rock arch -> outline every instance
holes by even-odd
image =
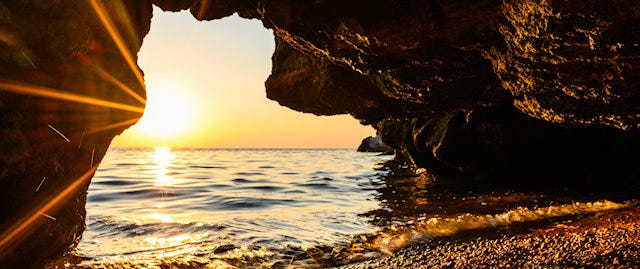
[[[294,109],[319,114],[350,114],[365,123],[376,125],[385,142],[414,163],[430,169],[459,171],[477,178],[509,178],[530,168],[533,161],[544,176],[566,167],[579,172],[577,178],[593,177],[615,170],[624,178],[638,181],[637,163],[640,123],[639,81],[640,27],[639,1],[527,1],[432,1],[248,0],[38,1],[0,1],[0,189],[1,261],[22,263],[34,260],[33,252],[44,258],[59,255],[77,243],[84,228],[84,207],[88,183],[113,137],[135,122],[142,110],[145,95],[141,72],[134,59],[150,24],[152,4],[171,11],[189,9],[197,20],[211,20],[237,13],[242,17],[260,19],[265,27],[273,29],[277,40],[272,73],[265,83],[268,97]]]

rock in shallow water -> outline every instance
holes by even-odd
[[[376,137],[369,136],[362,141],[360,145],[357,149],[357,151],[362,152],[389,152],[393,150],[383,142],[381,138],[376,136]]]

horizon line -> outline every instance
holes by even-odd
[[[114,148],[118,148],[141,149],[149,149],[163,147],[167,147],[173,149],[357,149],[357,147],[193,147],[185,146],[181,147],[163,146],[109,146],[109,149]]]

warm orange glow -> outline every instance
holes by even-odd
[[[32,210],[29,215],[28,215],[14,225],[0,236],[0,252],[5,252],[5,248],[18,236],[25,231],[28,227],[32,225],[40,218],[47,218],[52,220],[56,218],[50,215],[57,209],[55,208],[62,200],[69,198],[68,196],[77,192],[79,187],[88,182],[97,169],[97,165],[92,167],[84,174],[74,181],[66,188],[45,204]]]
[[[159,166],[158,169],[158,174],[166,174],[166,170],[170,165],[175,156],[171,151],[171,147],[161,146],[159,147],[155,147],[154,162]]]
[[[91,5],[105,27],[111,37],[123,56],[125,60],[136,77],[142,87],[145,85],[143,76],[138,68],[133,54],[129,51],[124,42],[122,36],[118,31],[108,14],[105,10],[104,6],[97,0],[89,0]]]
[[[122,127],[129,126],[136,123],[137,122],[139,118],[134,118],[132,119],[123,121],[111,124],[104,126],[93,128],[86,131],[86,134],[91,134],[105,131]]]
[[[275,48],[272,33],[256,21],[242,19],[236,15],[209,23],[197,22],[188,11],[176,13],[163,12],[155,7],[151,28],[138,55],[140,67],[145,71],[144,76],[147,83],[147,109],[140,122],[115,138],[112,145],[123,147],[152,147],[161,146],[184,147],[251,148],[356,148],[364,137],[376,134],[372,127],[360,125],[357,120],[347,115],[323,117],[297,112],[282,106],[266,97],[264,83],[271,71],[271,57]],[[202,1],[198,4],[200,16],[205,16],[206,5],[213,5],[213,1]]]
[[[155,186],[160,187],[168,187],[172,185],[174,180],[170,175],[168,175],[169,171],[168,169],[171,165],[171,161],[175,158],[175,154],[171,152],[171,147],[162,146],[160,147],[155,147],[154,161],[157,166],[155,172],[157,176],[155,180]]]
[[[158,220],[164,223],[168,223],[173,222],[173,220],[170,216],[163,214],[158,213],[154,213],[149,215],[149,218],[156,220]]]
[[[142,117],[136,126],[139,131],[150,139],[156,139],[177,138],[180,134],[187,133],[191,124],[193,115],[192,108],[194,102],[181,95],[179,89],[173,89],[169,87],[151,86],[148,92],[148,104]]]
[[[146,104],[146,100],[141,96],[134,91],[123,83],[103,70],[102,68],[96,67],[96,72],[104,79],[110,82],[115,85],[120,89],[131,96],[142,104]]]
[[[107,101],[101,99],[65,92],[49,88],[38,86],[15,83],[8,83],[0,83],[0,91],[4,91],[22,94],[68,101],[93,105],[98,106],[123,110],[128,111],[143,113],[144,108],[135,106],[127,105],[119,103]]]

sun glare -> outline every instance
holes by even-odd
[[[171,147],[162,146],[158,147],[155,147],[154,162],[157,164],[155,184],[154,185],[158,187],[168,187],[172,185],[174,180],[170,175],[168,175],[169,171],[168,169],[171,165],[171,161],[175,158],[175,154],[171,153]]]
[[[145,147],[168,146],[176,148],[193,147],[208,148],[212,147],[229,148],[344,148],[357,146],[361,139],[376,133],[371,127],[360,125],[357,120],[349,116],[319,117],[294,111],[266,98],[265,82],[271,71],[271,57],[275,49],[273,32],[264,28],[258,21],[244,19],[236,15],[210,23],[197,22],[189,11],[177,12],[164,12],[155,6],[151,30],[144,40],[143,46],[138,54],[138,62],[143,70],[148,97],[144,114],[139,122],[114,139],[112,145],[119,147]],[[97,70],[100,76],[125,92],[130,92],[122,83]],[[128,122],[123,122],[111,128],[125,127]],[[132,94],[132,98],[144,101]]]
[[[147,106],[141,119],[135,126],[142,133],[153,138],[170,138],[186,132],[190,127],[192,120],[192,104],[186,97],[180,93],[180,89],[173,89],[166,87],[148,87]]]

